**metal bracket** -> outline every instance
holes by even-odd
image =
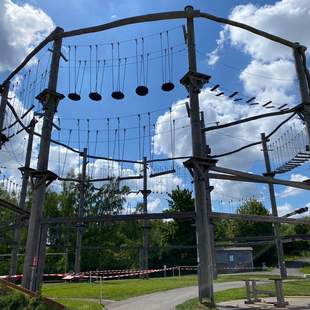
[[[29,176],[31,180],[31,184],[33,189],[35,189],[41,186],[42,184],[46,182],[46,187],[48,187],[52,182],[58,178],[57,174],[54,173],[54,172],[47,170],[43,171],[39,171],[35,169],[31,168],[20,167],[19,169],[22,173],[23,174],[27,173]],[[34,179],[37,179],[38,181],[39,182],[35,182]]]
[[[44,110],[47,108],[46,105],[50,97],[54,97],[57,101],[57,103],[61,100],[65,98],[66,97],[62,94],[54,91],[47,88],[45,89],[35,97],[42,105]]]
[[[139,191],[143,194],[141,195],[147,195],[147,196],[151,194],[152,191],[150,190],[141,190]]]
[[[200,91],[206,83],[208,83],[211,77],[211,76],[201,73],[190,71],[189,71],[181,78],[180,82],[186,89],[189,93],[189,89],[191,85],[192,86],[194,90],[194,91],[199,93]]]

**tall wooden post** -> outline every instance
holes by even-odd
[[[214,298],[213,284],[212,247],[211,237],[210,233],[211,229],[211,225],[209,215],[211,211],[211,200],[209,179],[207,173],[204,179],[201,175],[199,167],[195,165],[193,167],[193,172],[195,195],[196,223],[197,246],[198,258],[198,275],[199,297],[199,301],[208,305],[214,308],[215,303]],[[204,157],[205,153],[203,143],[199,109],[199,87],[193,82],[191,77],[197,73],[196,55],[195,40],[194,21],[192,16],[193,8],[192,6],[188,6],[184,8],[187,15],[187,44],[188,48],[189,76],[189,81],[187,86],[189,94],[190,104],[190,117],[192,141],[192,149],[193,157]]]
[[[22,181],[21,192],[20,190],[19,207],[24,210],[26,199],[28,186],[29,176],[29,171],[31,159],[33,142],[33,137],[36,121],[37,120],[33,119],[30,124],[28,138],[27,149],[24,168],[23,170]],[[14,230],[14,241],[17,242],[13,245],[11,253],[10,275],[14,275],[17,273],[18,251],[19,253],[21,234],[21,228],[19,227]]]
[[[0,131],[2,131],[5,117],[5,113],[8,97],[9,90],[10,86],[10,84],[8,81],[7,83],[3,85],[1,90],[0,91],[1,95],[0,112]]]
[[[306,57],[305,53],[306,47],[302,46],[297,43],[297,46],[294,48],[293,53],[295,61],[295,65],[297,74],[297,76],[299,83],[300,92],[303,108],[303,113],[307,131],[309,146],[310,144],[310,77],[308,69],[307,69],[305,61]]]
[[[33,196],[31,212],[29,222],[23,271],[22,286],[28,289],[39,290],[42,278],[42,274],[37,274],[39,261],[40,260],[39,253],[40,240],[38,240],[38,236],[40,236],[40,223],[42,215],[44,200],[48,177],[48,164],[53,120],[59,101],[65,97],[57,92],[57,86],[59,65],[61,54],[62,39],[60,35],[64,30],[60,28],[56,28],[55,32],[56,38],[53,45],[52,57],[48,88],[46,89],[37,97],[43,105],[44,114],[39,153],[36,176],[33,176]],[[44,266],[40,270],[42,271]]]
[[[2,144],[7,141],[7,138],[2,132],[3,127],[4,123],[6,109],[9,91],[10,86],[10,82],[8,82],[3,85],[2,86],[0,90],[1,95],[0,110],[0,150],[2,145]]]
[[[276,248],[277,250],[278,265],[280,272],[281,278],[287,278],[287,271],[285,265],[284,257],[283,246],[280,236],[280,224],[276,223],[273,224]],[[261,136],[264,156],[266,171],[265,175],[270,177],[274,177],[274,173],[272,173],[271,168],[266,138],[265,133],[261,133]],[[272,214],[274,217],[278,217],[278,213],[277,208],[275,193],[273,184],[268,183],[269,193],[272,210]]]
[[[80,193],[79,204],[78,215],[79,217],[83,217],[84,213],[85,201],[86,179],[87,156],[87,148],[84,148],[83,153],[82,172],[80,178]],[[76,246],[75,249],[75,273],[80,273],[81,263],[81,259],[82,237],[84,224],[82,223],[78,223],[77,226]]]
[[[211,246],[212,257],[213,273],[213,278],[216,279],[217,279],[217,275],[216,258],[216,251],[214,237],[215,228],[214,224],[212,220],[210,220],[210,226]],[[201,119],[202,139],[203,147],[205,151],[205,157],[207,157],[210,155],[211,151],[210,147],[207,145],[206,140],[206,134],[203,130],[205,127],[204,113],[202,110],[200,113]],[[206,192],[208,189],[209,188],[206,188]],[[210,186],[209,189],[211,190]]]
[[[144,270],[148,270],[149,268],[148,263],[148,259],[149,239],[149,228],[150,230],[149,221],[145,219],[143,221],[143,248],[142,255],[142,269]],[[141,192],[143,196],[143,212],[144,214],[148,213],[148,206],[147,208],[148,200],[148,195],[152,192],[146,187],[148,187],[147,178],[147,157],[143,157],[143,190],[141,190]],[[148,278],[147,275],[143,275],[144,278]]]

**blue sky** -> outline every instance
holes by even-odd
[[[74,46],[77,45],[77,62],[87,60],[87,66],[80,102],[72,102],[66,98],[60,103],[55,122],[60,118],[61,132],[53,132],[54,138],[67,142],[71,131],[70,144],[75,147],[89,146],[89,153],[106,156],[122,157],[129,159],[138,159],[142,154],[143,145],[148,157],[166,157],[171,155],[189,155],[191,151],[189,129],[184,104],[187,95],[184,88],[178,82],[187,70],[187,59],[182,30],[184,19],[140,24],[64,40],[63,52],[68,58],[71,45],[71,85],[74,85]],[[285,104],[292,106],[299,102],[297,83],[290,51],[275,44],[224,27],[211,21],[197,20],[195,24],[196,28],[197,54],[199,72],[211,75],[210,87],[219,84],[226,95],[219,98],[206,89],[201,96],[201,106],[205,113],[207,123],[218,121],[223,123],[243,117],[269,111],[261,106],[271,99],[276,107]],[[272,1],[88,1],[17,1],[5,0],[7,19],[12,22],[12,27],[0,25],[0,31],[10,43],[19,18],[26,14],[25,29],[32,27],[46,34],[56,25],[68,30],[100,24],[126,17],[163,11],[182,10],[187,5],[192,5],[201,11],[224,17],[231,17],[306,45],[310,43],[301,29],[310,19],[310,8],[306,0],[296,3],[292,0]],[[269,120],[263,122],[206,135],[214,154],[222,153],[259,139],[260,131],[270,132],[278,121]],[[216,183],[217,192],[213,195],[216,208],[223,210],[237,206],[243,199],[254,196],[268,202],[266,187],[241,184]],[[127,56],[125,86],[125,99],[118,101],[111,98],[111,42],[114,42],[114,57],[117,58],[117,43],[119,41],[121,64]],[[260,173],[264,172],[263,157],[259,147],[219,161],[219,165]],[[140,52],[142,36],[144,38],[145,54],[149,53],[148,79],[149,95],[143,98],[136,95],[135,39],[138,38]],[[98,44],[99,76],[102,70],[103,60],[107,61],[102,93],[104,99],[100,102],[89,101],[89,45],[92,45],[92,63],[95,64],[95,51]],[[169,45],[172,49],[173,72],[172,78],[176,88],[167,94],[160,90],[162,81],[160,35],[161,31],[166,46],[166,30],[169,34]],[[50,168],[60,174],[72,168],[79,170],[79,163],[76,156],[68,154],[65,150],[54,147],[51,153]],[[309,203],[308,193],[296,191],[284,192],[283,187],[276,187],[279,206],[285,211]],[[180,163],[176,163],[178,170],[177,176],[169,176],[157,181],[151,181],[150,185],[155,192],[167,192],[178,184],[191,188],[190,180],[182,169]],[[6,63],[0,58],[0,79],[4,78],[30,48],[22,39],[23,34],[17,29],[15,38],[20,46],[15,62]],[[18,143],[13,141],[10,152],[15,154],[12,160],[12,153],[6,160],[11,162],[6,174],[19,178],[14,169],[17,163],[23,161],[22,145],[16,150]],[[68,94],[68,63],[62,61],[59,78],[59,92]],[[282,177],[300,180],[308,177],[308,165],[303,166]],[[107,165],[101,162],[90,163],[90,171],[96,176],[107,175]],[[155,211],[161,209],[165,196],[154,194],[150,199]],[[41,62],[38,76],[44,72],[49,53],[45,49],[38,56]],[[250,107],[245,101],[255,95],[261,105]],[[135,174],[139,172],[135,167],[126,165],[123,174]],[[171,164],[152,166],[153,172],[171,168]],[[235,102],[227,97],[235,91],[239,91],[240,102]],[[95,73],[96,67],[92,66],[91,85],[96,83]],[[296,119],[294,128],[302,130],[302,123]],[[30,83],[34,78],[36,67],[33,63]],[[41,38],[34,30],[32,41]],[[114,65],[114,73],[117,78],[118,67]],[[8,44],[14,54],[17,48]],[[109,139],[107,129],[107,118],[109,118]],[[176,129],[171,132],[172,120]],[[126,127],[125,144],[122,138]],[[27,74],[29,66],[20,75]],[[150,132],[153,139],[147,138]],[[169,107],[173,108],[170,116]],[[35,166],[35,155],[32,162]]]

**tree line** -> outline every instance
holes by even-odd
[[[83,229],[81,271],[108,269],[139,268],[141,262],[143,226],[141,221],[120,221],[86,224]],[[150,268],[161,268],[165,265],[169,266],[188,265],[197,265],[195,219],[181,219],[179,220],[150,220],[150,231],[149,264]],[[48,237],[46,267],[45,272],[55,273],[73,271],[76,235],[76,225],[51,225],[48,230]],[[85,216],[98,216],[108,214],[120,214],[124,209],[126,202],[126,196],[130,190],[127,186],[122,186],[114,180],[97,188],[89,182],[86,188],[84,211]],[[227,246],[242,245],[242,237],[273,236],[272,223],[256,223],[233,220],[215,220],[214,225],[214,234],[217,246]],[[74,182],[63,182],[58,190],[47,189],[43,212],[45,217],[77,217],[80,189]],[[195,211],[193,194],[190,190],[177,187],[167,196],[168,208],[162,212]],[[253,248],[254,264],[260,267],[264,262],[268,265],[275,265],[277,260],[274,242],[263,244],[250,243]],[[240,214],[270,215],[269,211],[261,202],[254,199],[245,200],[235,211]],[[309,251],[309,241],[295,241],[284,245],[284,251],[286,255],[298,255],[304,251]],[[281,229],[281,235],[310,234],[310,225],[296,225],[282,224]],[[0,254],[7,254],[11,253],[11,246],[4,240],[13,240],[14,231],[5,231],[2,235],[3,239],[0,244]],[[7,274],[9,270],[10,258],[1,256],[0,261],[0,274]],[[15,193],[9,194],[4,188],[0,188],[0,197],[17,204],[17,198]],[[14,218],[13,214],[6,210],[0,210],[1,225]],[[19,253],[23,253],[26,240],[26,227],[22,227],[22,246]],[[22,271],[23,256],[19,256],[18,273]],[[29,211],[31,207],[31,190],[29,193],[26,207]],[[142,206],[138,203],[134,212],[142,213]],[[76,177],[72,172],[68,177],[72,178]]]

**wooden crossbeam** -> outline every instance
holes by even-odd
[[[24,209],[19,208],[18,206],[12,203],[0,198],[0,208],[3,208],[14,212],[21,215],[25,215],[29,216],[30,214],[30,212]]]
[[[212,212],[210,215],[211,218],[216,219],[231,219],[245,221],[255,222],[274,223],[278,223],[299,224],[306,224],[310,225],[310,221],[309,219],[301,218],[287,218],[270,216],[254,215],[248,215],[229,213]]]
[[[73,224],[82,223],[89,223],[119,221],[124,221],[141,220],[145,219],[149,220],[156,219],[186,219],[195,218],[195,212],[166,212],[164,213],[148,213],[140,214],[118,215],[104,215],[100,216],[80,217],[64,217],[44,218],[41,220],[41,224],[62,224],[69,223]]]
[[[208,168],[211,170],[226,174],[231,174],[229,175],[240,177],[240,181],[251,182],[255,181],[253,182],[272,184],[282,185],[297,188],[308,190],[310,190],[310,185],[307,184],[303,182],[290,181],[286,180],[277,179],[269,177],[263,176],[258,175],[245,172],[231,169],[217,166],[212,166]],[[200,160],[200,163],[203,164],[203,161]]]

